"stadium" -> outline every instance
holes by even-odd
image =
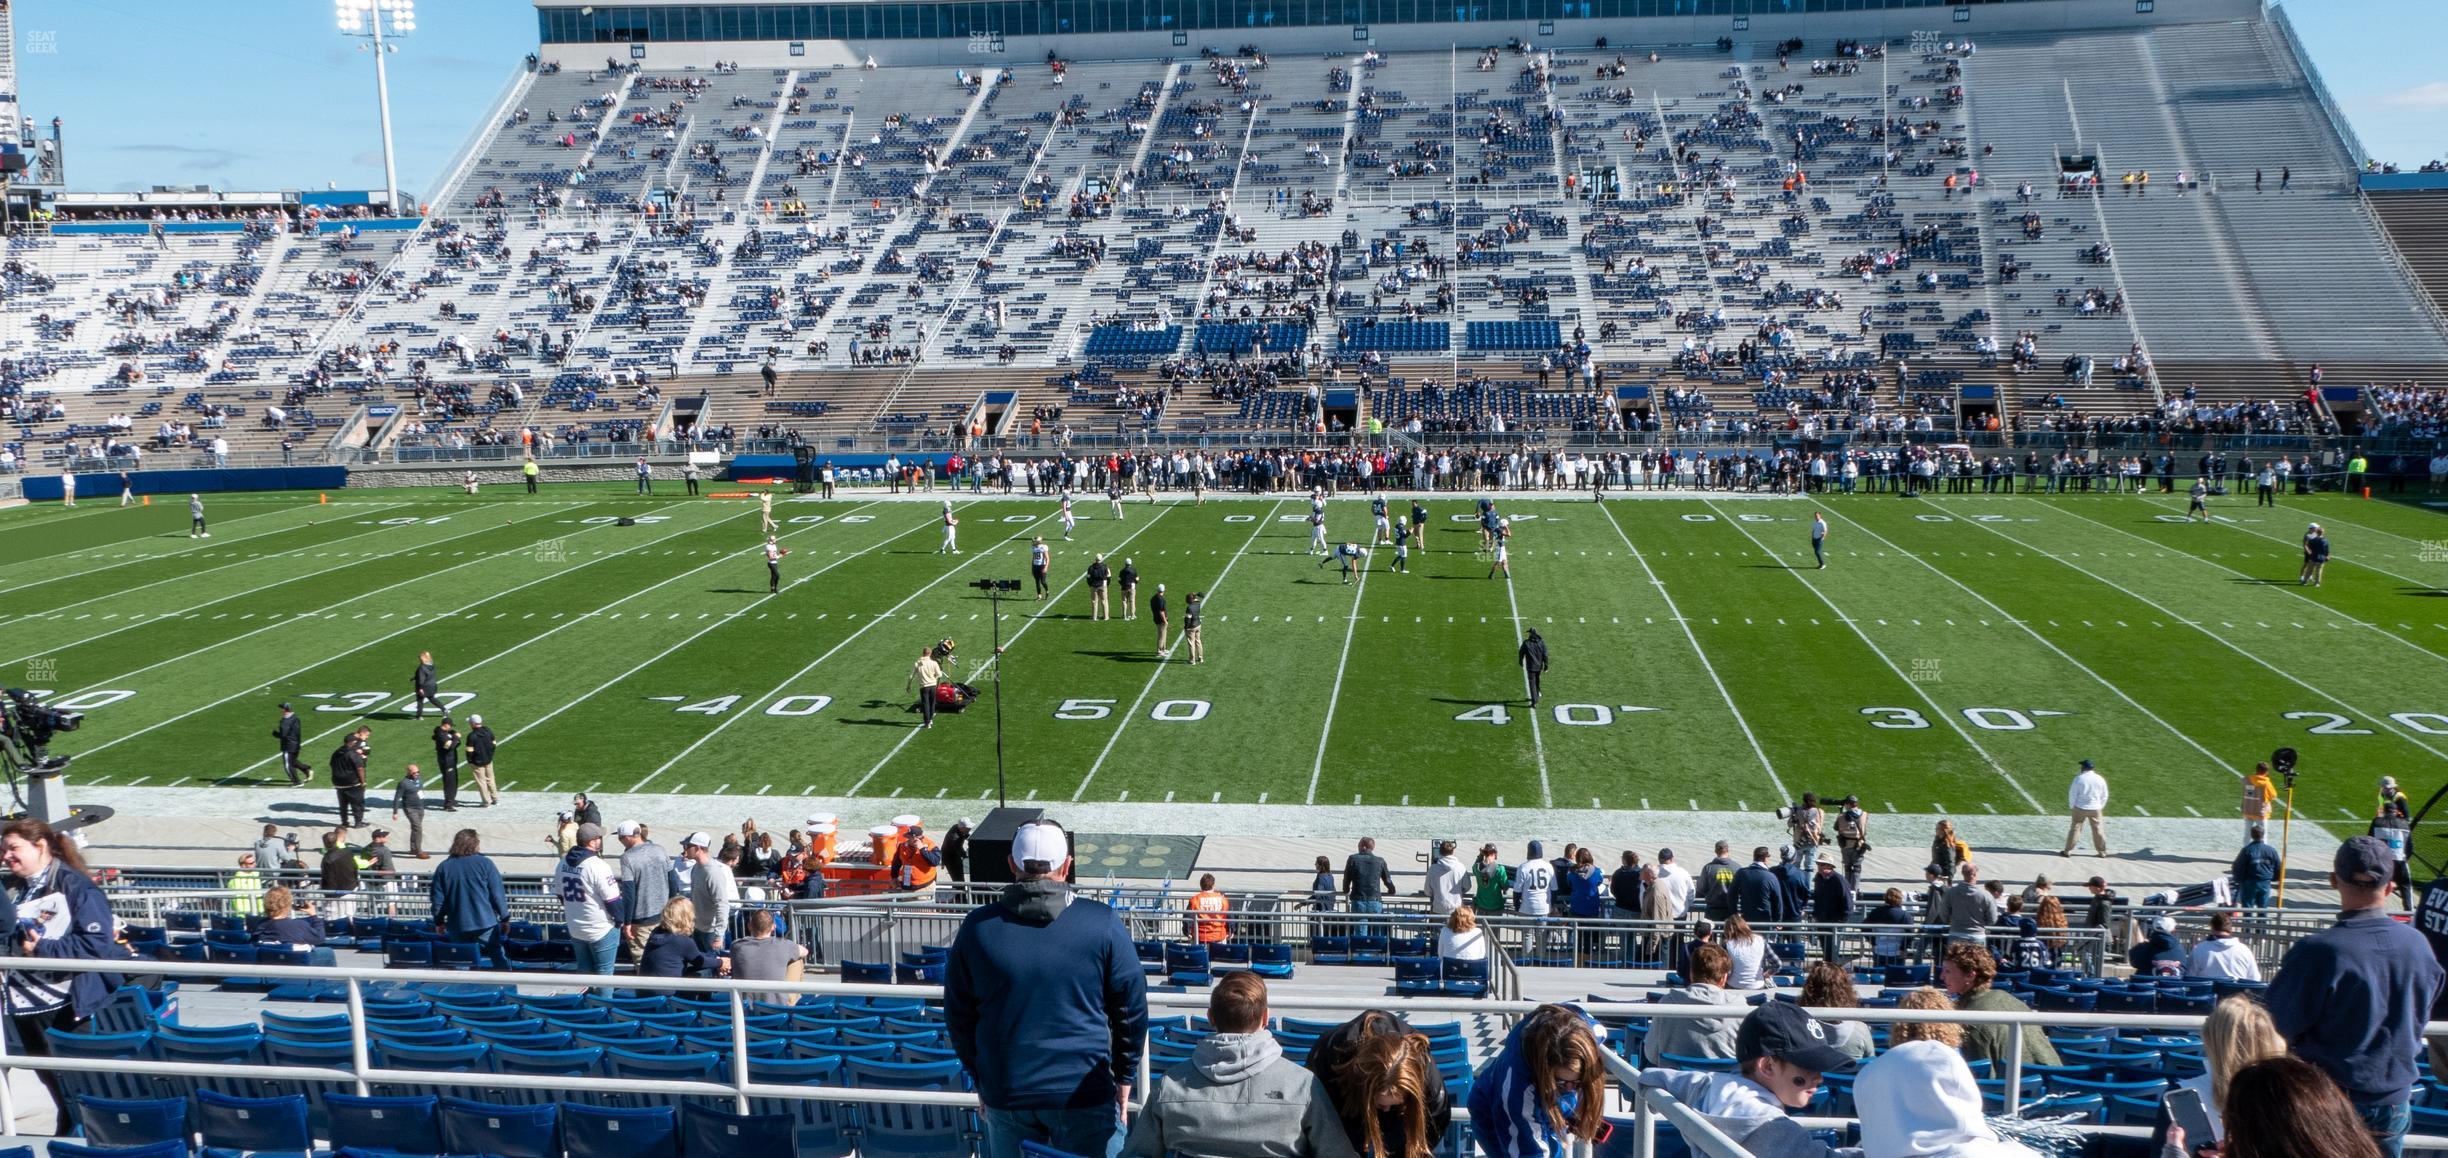
[[[2315,66],[2305,6],[2246,0],[1504,0],[1445,8],[1373,1],[596,4],[543,0],[508,52],[405,0],[340,0],[339,23],[380,77],[381,187],[105,189],[78,176],[121,149],[33,82],[55,12],[0,1],[0,762],[11,791],[5,879],[31,967],[8,967],[1,1153],[124,1154],[2157,1154],[2172,1125],[2246,1155],[2448,1150],[2448,1085],[2423,1047],[2448,947],[2448,883],[2428,816],[2448,779],[2448,165],[2382,165]],[[400,179],[390,89],[442,44],[467,45],[493,94],[433,172]]]

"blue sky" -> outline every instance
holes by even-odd
[[[71,183],[80,190],[137,189],[156,184],[206,184],[227,190],[381,186],[371,64],[354,39],[337,34],[328,0],[18,0],[14,7],[21,97],[28,115],[66,120]],[[2433,34],[2442,0],[2291,0],[2286,4],[2332,91],[2372,153],[2410,167],[2448,152],[2448,70],[2438,65]],[[430,188],[536,38],[533,9],[518,0],[419,0],[418,30],[391,59],[395,152],[402,186],[413,194]],[[564,55],[574,65],[602,53],[583,48]]]

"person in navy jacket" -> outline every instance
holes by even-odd
[[[16,957],[63,959],[123,959],[128,954],[116,941],[115,924],[106,895],[87,875],[79,851],[69,838],[38,819],[20,819],[0,828],[0,858],[7,868],[6,891],[16,931],[9,948]],[[65,973],[16,968],[7,970],[3,981],[7,1011],[27,1055],[50,1056],[47,1030],[81,1031],[121,983],[115,974],[92,972]],[[51,1070],[37,1073],[59,1107],[69,1106]]]

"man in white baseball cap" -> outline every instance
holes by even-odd
[[[613,830],[622,850],[619,856],[619,881],[622,894],[627,900],[623,938],[633,960],[637,958],[660,919],[661,912],[672,896],[673,860],[669,852],[651,840],[648,828],[637,820],[623,820]]]
[[[694,938],[702,951],[711,953],[721,948],[739,904],[740,894],[732,868],[713,856],[713,838],[705,831],[695,831],[683,840],[683,856],[690,864],[690,897],[696,909]]]
[[[983,1103],[987,1158],[1017,1158],[1024,1141],[1075,1154],[1104,1155],[1118,1152],[1131,1085],[1139,1063],[1147,1022],[1145,979],[1126,927],[1108,905],[1075,894],[1065,880],[1072,858],[1066,833],[1050,820],[1020,827],[1008,855],[1017,880],[966,918],[951,948],[944,998],[949,1036]]]

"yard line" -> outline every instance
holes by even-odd
[[[1605,516],[1666,606],[1670,616],[1683,631],[1689,644],[1770,778],[1779,800],[1796,799],[1786,789],[1758,739],[1697,639],[1687,617],[1683,616],[1665,585],[1649,566],[1643,553],[1635,547],[1613,513],[1600,503],[1599,510]]]
[[[1339,695],[1351,644],[1358,620],[1358,610],[1364,595],[1369,568],[1363,565],[1353,599],[1352,610],[1346,621],[1346,633],[1339,658],[1310,779],[1304,803],[1315,804],[1318,784],[1322,774],[1323,761],[1331,734],[1332,720],[1339,701]]]
[[[1858,623],[1847,623],[1857,636],[1907,688],[1916,693],[1935,714],[1945,719],[1951,728],[1970,747],[2037,812],[2049,811],[1982,746],[1956,718],[1955,714],[1947,711],[1927,692],[1925,685],[1911,680],[1867,634]],[[1781,561],[1744,523],[1719,510],[1713,501],[1703,500],[1722,522],[1735,528],[1771,558]],[[1807,572],[1787,566],[1788,571],[1837,616],[1843,618],[1845,614],[1810,578]]]
[[[911,728],[884,756],[847,790],[845,796],[853,796],[872,779],[916,737],[919,729]],[[1104,551],[1108,554],[1117,553],[1129,543],[1179,507],[1168,506],[1160,509],[1154,517],[1147,520],[1119,542]],[[1023,623],[1003,645],[1005,654],[1044,616],[1038,615]],[[1049,608],[1058,603],[1085,579],[1084,569],[1049,600]],[[989,662],[999,662],[999,658]]]
[[[395,631],[374,638],[340,652],[324,656],[306,665],[245,688],[238,692],[130,733],[87,749],[88,753],[101,750],[160,728],[226,703],[239,699],[284,680],[303,673],[323,664],[351,655],[406,633],[417,630],[425,625],[424,621],[412,621],[407,625]],[[455,615],[468,609],[511,594],[568,573],[568,569],[554,574],[549,574],[506,589],[490,593],[460,607],[441,614],[445,617]],[[435,577],[462,568],[488,562],[498,556],[492,555],[483,555],[461,564],[402,581],[357,598],[363,598],[422,579]],[[221,642],[226,644],[285,624],[297,622],[307,616],[300,616]],[[614,552],[578,565],[585,566],[605,559],[619,557],[620,552]],[[612,524],[599,524],[593,527],[589,527],[575,533],[582,534],[587,531],[609,526]],[[222,644],[214,644],[187,654],[197,654]],[[147,667],[154,667],[186,657],[182,656],[155,664]],[[686,529],[673,531],[673,535],[686,533]],[[516,550],[525,550],[532,548],[532,543]],[[514,554],[515,550],[499,554]],[[668,506],[677,506],[682,504],[671,504]],[[136,671],[149,670],[141,668]],[[662,541],[658,539],[649,542]],[[332,604],[336,607],[342,604]],[[113,679],[125,678],[121,676]]]
[[[589,621],[600,612],[638,598],[709,568],[736,561],[740,556],[755,553],[760,547],[751,547],[672,576],[645,588],[625,594],[602,605],[593,611],[585,612],[567,619],[560,624],[467,665],[453,669],[454,681],[462,679],[469,673],[570,627]],[[358,721],[352,717],[348,722],[339,725],[305,741],[312,744],[340,731],[354,728]],[[216,782],[224,783],[280,758],[275,756],[245,767]],[[704,525],[695,530],[709,530],[744,516],[756,508],[745,508],[738,513]],[[568,570],[572,571],[620,556],[605,555],[589,559]],[[784,533],[779,537],[787,537],[815,529],[821,525],[832,525],[828,523],[805,525]],[[527,728],[521,728],[502,738],[496,743],[505,743]],[[875,504],[870,503],[846,513],[855,513]],[[552,714],[567,710],[567,705]],[[526,725],[531,728],[542,720]]]
[[[305,551],[314,550],[319,558],[323,553],[321,549],[387,531],[402,529],[402,526],[381,526],[373,530],[271,554],[257,554],[223,565],[177,575],[132,587],[118,589],[86,599],[33,612],[29,616],[63,611],[127,595],[153,587],[182,582],[222,570],[286,556],[302,556]],[[330,571],[345,568],[349,564],[342,564],[296,575],[285,575],[270,581],[274,583],[283,583],[298,579],[308,578]],[[258,593],[259,588],[222,598],[237,598],[243,595]],[[58,576],[63,580],[72,576]],[[422,548],[406,548],[413,551]],[[132,560],[129,562],[140,562],[145,560]],[[39,583],[25,586],[39,586]]]
[[[2372,623],[2360,621],[2350,614],[2313,599],[2299,590],[2287,588],[2281,583],[2273,585],[2272,589],[2342,618],[2356,626],[2364,627],[2432,658],[2448,662],[2448,654],[2443,654]],[[2216,559],[2178,548],[2178,555],[2250,579],[2257,577]],[[2147,543],[2153,541],[2118,527],[2083,516],[2069,509],[2065,512],[2077,519]],[[2437,588],[2369,564],[2348,563],[2374,572],[2431,589]],[[2236,528],[2267,538],[2276,538],[2244,528]],[[2292,542],[2280,538],[2279,542]],[[2332,563],[2341,561],[2333,558]]]
[[[1171,665],[1167,663],[1159,663],[1147,682],[1082,780],[1072,797],[1074,801],[1081,800],[1105,759],[1109,756],[1122,734],[1152,691],[1158,679]],[[1210,598],[1221,586],[1241,557],[1247,554],[1258,536],[1272,521],[1282,504],[1279,500],[1270,505],[1269,511],[1255,524],[1243,547],[1231,557],[1207,592]]]
[[[402,585],[412,579],[392,584],[378,589],[332,603],[308,612],[293,614],[287,618],[249,632],[196,649],[181,655],[114,676],[85,690],[107,686],[109,682],[122,679],[170,663],[189,658],[202,652],[295,622]],[[164,613],[117,628],[26,656],[0,661],[0,666],[12,665],[24,660],[61,651],[181,614],[191,613],[214,604],[242,597],[255,591],[218,598],[177,611]],[[479,557],[469,563],[479,562],[532,549],[538,540],[533,540],[526,544],[514,549]],[[445,538],[424,546],[430,547],[479,534],[494,529],[488,526]],[[419,547],[378,554],[361,556],[351,562],[359,564],[424,548]],[[445,573],[471,564],[462,564],[455,566],[415,577],[422,578]],[[593,503],[556,504],[555,509],[583,508]],[[291,578],[307,578],[324,572],[318,571]],[[352,564],[345,563],[325,570],[335,570]],[[286,583],[288,579],[276,581]]]
[[[1534,751],[1539,769],[1541,790],[1541,807],[1553,808],[1548,765],[1536,708],[1534,700],[1528,715],[1534,740]],[[1522,621],[1512,577],[1508,571],[1505,584],[1513,620],[1517,625]],[[1525,673],[1525,692],[1527,693],[1527,677]],[[1517,647],[1521,639],[1517,634]]]
[[[501,743],[506,744],[518,736],[539,726],[578,705],[585,702],[606,689],[670,655],[717,628],[735,621],[731,616],[713,621],[672,645],[556,709],[530,722],[501,739]],[[793,580],[785,590],[794,590],[799,586],[829,571],[917,532],[936,525],[931,519],[900,533],[896,534],[868,547],[842,556],[808,574]],[[774,592],[758,596],[748,607],[754,608],[778,597]],[[636,791],[644,786],[646,780],[642,780],[631,791]],[[657,774],[669,767],[669,763],[657,770]],[[820,525],[839,523],[836,519]],[[865,506],[847,513],[854,513]],[[726,560],[716,560],[717,564]],[[867,506],[876,505],[871,502]],[[653,779],[651,774],[647,780]]]
[[[1971,596],[2013,625],[2019,627],[2044,647],[2202,755],[2212,765],[2241,778],[2242,774],[2230,764],[2137,701],[2114,683],[2107,680],[2040,633],[2028,623],[2018,619],[1974,588],[1962,582],[1925,559],[1906,552],[1906,556]],[[1870,538],[1892,549],[1903,551],[1900,546],[1839,511],[1837,517]]]
[[[2360,560],[2333,557],[2332,563],[2342,562],[2428,589],[2439,589],[2442,583],[2409,577]],[[2299,546],[2300,541],[2254,529],[2223,517],[2211,520],[2215,523],[2290,546]],[[2324,516],[2327,520],[2323,525],[2348,527],[2394,538],[2406,538],[2387,531]],[[2149,505],[2162,506],[2172,511],[2178,509],[2171,504],[2162,504],[2152,498]],[[2422,541],[2406,539],[2420,548],[2426,545]]]
[[[254,534],[209,542],[194,540],[185,548],[144,555],[122,561],[77,571],[56,575],[11,587],[0,588],[1,595],[48,583],[155,560],[173,558],[190,553],[214,549],[248,541],[252,539],[301,528],[294,526],[286,526]],[[223,525],[259,518],[264,518],[287,512],[273,511],[226,521]],[[189,578],[240,564],[233,563],[178,577]],[[376,508],[376,512],[365,512],[370,514],[411,505],[407,502],[389,504]],[[305,548],[299,548],[262,557],[279,557]],[[146,584],[139,587],[122,589],[119,594],[158,584]],[[345,541],[349,538],[361,537],[353,535],[333,542]],[[329,544],[316,544],[313,546],[325,546]],[[377,527],[379,531],[388,527]]]
[[[2413,745],[2442,759],[2448,760],[2448,753],[2424,744],[2408,730],[2398,727],[2387,717],[2367,712],[2275,665],[2222,636],[2210,631],[2202,623],[2188,619],[2163,605],[2062,557],[2057,557],[2055,561],[2158,611],[2180,625],[2190,627],[2212,640],[2318,697],[2383,726]],[[1971,525],[1987,530],[2020,546],[2030,547],[1986,523],[1974,521]]]

